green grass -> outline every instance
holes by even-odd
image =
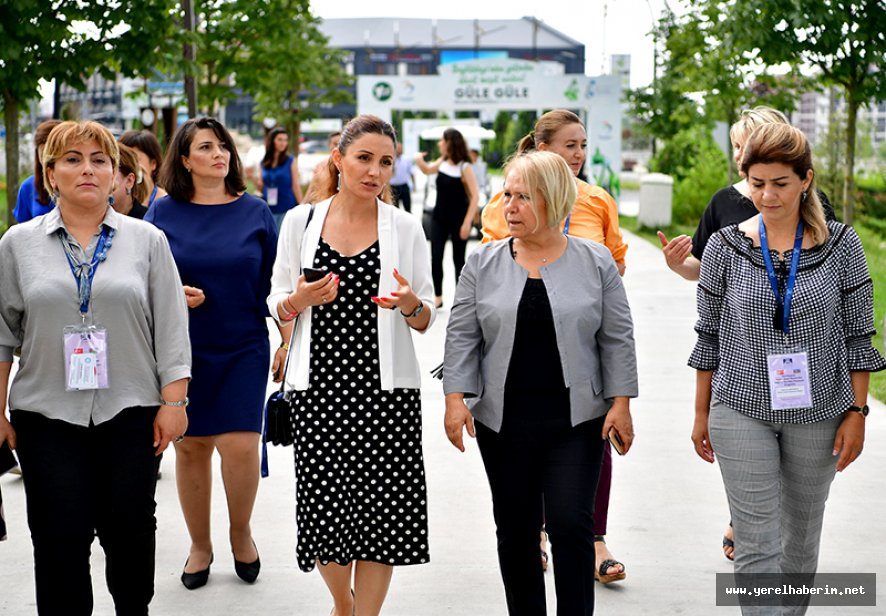
[[[884,316],[886,316],[886,233],[880,232],[865,224],[856,224],[854,227],[860,238],[864,247],[868,266],[874,285],[874,297],[875,327],[878,332],[874,339],[875,346],[882,352],[884,351]],[[871,374],[870,394],[879,401],[886,402],[886,371]]]
[[[620,227],[628,230],[652,243],[657,247],[661,247],[660,241],[657,236],[657,231],[661,230],[669,240],[681,234],[692,236],[695,231],[695,227],[686,225],[677,224],[673,224],[667,227],[657,228],[640,227],[637,217],[619,215],[619,222]]]
[[[863,243],[871,276],[874,283],[874,298],[875,326],[878,332],[874,339],[874,345],[884,353],[884,317],[886,317],[886,225],[879,221],[870,220],[858,223],[854,227]],[[661,245],[655,230],[639,226],[636,217],[620,216],[620,226],[634,233],[658,247]],[[882,402],[886,402],[886,370],[871,374],[870,395]],[[681,234],[692,235],[696,228],[684,225],[672,225],[669,227],[661,229],[669,239]]]

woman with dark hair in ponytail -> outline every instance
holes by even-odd
[[[421,438],[420,372],[412,340],[413,331],[426,332],[435,317],[427,245],[419,220],[378,197],[389,200],[397,136],[390,124],[374,116],[360,115],[347,124],[332,155],[328,181],[315,187],[321,202],[295,208],[284,218],[268,303],[269,312],[284,326],[298,318],[286,375],[287,389],[294,390],[295,467],[297,486],[298,566],[307,573],[317,565],[334,601],[333,616],[375,616],[380,613],[395,566],[425,563],[429,561],[426,494]]]
[[[415,160],[417,166],[427,175],[436,174],[436,203],[432,214],[431,241],[432,270],[436,307],[442,307],[443,259],[446,242],[451,241],[456,284],[464,265],[467,242],[478,207],[479,190],[466,143],[461,133],[451,128],[445,130],[438,144],[442,156],[432,163],[424,161],[424,153],[418,154]]]

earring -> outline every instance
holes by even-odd
[[[127,196],[131,195],[131,191],[132,192],[130,188],[126,188],[125,191],[125,192]]]
[[[342,175],[340,169],[339,172],[337,176],[337,191],[340,191],[342,186]]]
[[[807,191],[805,190],[803,190],[801,196],[801,201],[804,202],[806,201],[807,197]]]
[[[190,167],[186,167],[186,171],[189,173],[191,173],[191,169]]]
[[[57,205],[60,195],[58,189],[56,188],[50,195],[50,199],[53,204],[53,205]]]
[[[113,194],[110,194],[108,197],[108,205],[112,207],[114,206],[115,200]]]

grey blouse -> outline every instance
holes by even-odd
[[[66,391],[62,328],[80,323],[76,285],[59,238],[60,233],[82,252],[65,228],[57,207],[45,215],[9,229],[0,239],[0,362],[11,362],[14,349],[21,347],[20,365],[9,391],[9,409],[35,411],[47,417],[83,426],[105,422],[131,406],[158,406],[161,387],[190,375],[191,360],[187,309],[179,276],[164,234],[150,224],[120,215],[109,207],[102,224],[117,231],[105,261],[95,270],[89,321],[107,328],[109,386],[106,390]],[[98,232],[79,259],[90,261],[97,244]]]

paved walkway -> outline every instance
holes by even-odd
[[[732,569],[719,550],[720,538],[729,516],[718,470],[695,457],[689,438],[693,413],[694,372],[685,365],[693,342],[694,286],[668,272],[657,248],[629,234],[628,270],[625,279],[635,320],[640,376],[640,398],[633,403],[637,440],[631,453],[615,463],[609,534],[611,550],[627,565],[627,581],[610,588],[597,585],[597,613],[633,616],[738,614],[738,608],[714,608],[714,574]],[[390,616],[502,616],[506,614],[497,564],[489,491],[475,442],[462,455],[448,443],[442,428],[442,387],[426,374],[442,357],[446,310],[430,333],[416,337],[423,373],[424,441],[429,492],[431,564],[397,569],[384,614]],[[176,497],[173,453],[163,459],[163,477],[157,488],[158,517],[156,593],[153,614],[215,616],[241,614],[325,616],[332,607],[318,573],[302,574],[295,564],[294,486],[290,449],[271,448],[271,477],[262,481],[252,526],[264,565],[258,582],[250,588],[235,577],[226,538],[225,506],[218,471],[213,499],[213,533],[217,548],[209,586],[194,592],[186,591],[177,580],[187,555],[188,539]],[[881,519],[886,509],[886,490],[881,489],[886,463],[886,408],[877,402],[867,421],[867,447],[862,458],[834,482],[825,522],[820,568],[824,572],[886,572],[883,550],[886,534]],[[0,479],[11,538],[0,546],[0,614],[14,616],[35,614],[31,551],[26,525],[21,479],[8,475]],[[96,541],[93,559],[96,616],[110,616],[114,612],[103,579],[103,557]],[[809,614],[863,615],[877,613],[877,608],[821,608]],[[553,614],[553,574],[545,574]],[[877,603],[886,606],[886,592],[881,585]],[[453,288],[450,270],[445,297],[452,298]]]

